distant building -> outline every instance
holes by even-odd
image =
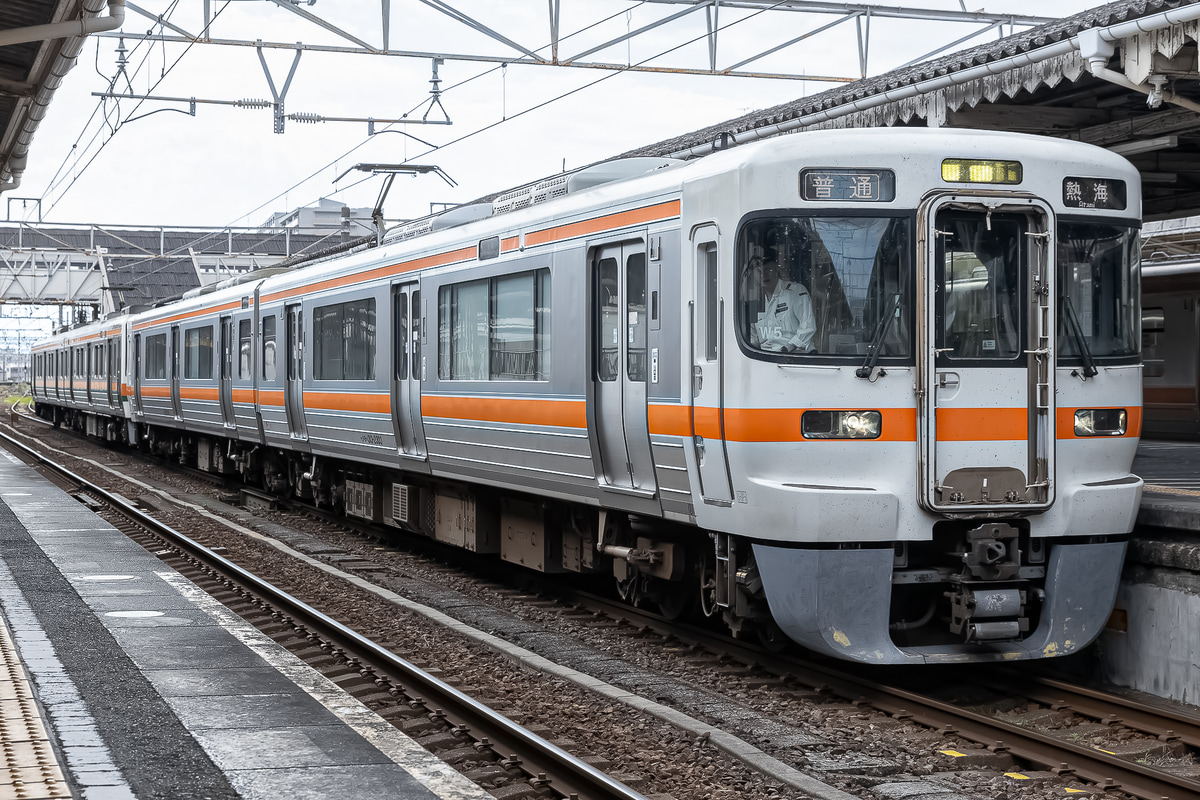
[[[351,238],[375,233],[372,221],[373,208],[350,208],[337,201],[322,197],[316,205],[299,208],[292,211],[275,213],[263,224],[263,228],[289,228],[298,233],[321,235],[346,230]]]

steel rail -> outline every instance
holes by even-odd
[[[1189,715],[1180,710],[1147,707],[1146,705],[1130,698],[1077,686],[1055,678],[1039,677],[1021,689],[1023,695],[1046,705],[1061,703],[1074,711],[1099,720],[1128,727],[1153,736],[1163,736],[1168,731],[1176,735],[1181,742],[1190,747],[1200,749],[1200,717]]]
[[[528,774],[546,773],[555,792],[596,800],[648,800],[644,796],[597,769],[319,611],[230,561],[124,500],[6,434],[0,432],[0,440],[28,455],[41,464],[95,495],[123,515],[163,537],[206,566],[239,583],[286,613],[293,623],[304,627],[362,661],[368,661],[376,672],[387,671],[399,676],[398,682],[420,697],[426,707],[443,711],[448,722],[469,727],[473,736],[486,737],[493,751],[515,753],[500,763],[510,766],[519,764]]]
[[[877,710],[976,742],[984,748],[1009,753],[1017,758],[1063,776],[1073,775],[1107,789],[1115,788],[1144,800],[1161,800],[1165,798],[1200,797],[1200,781],[1181,777],[1090,747],[1080,745],[922,695],[830,667],[758,651],[709,632],[661,622],[657,616],[575,590],[569,593],[616,616],[624,616],[635,624],[647,626],[716,650],[723,650],[742,663],[755,664],[770,671],[791,676],[815,688],[827,688],[847,700],[864,701]],[[1121,704],[1128,711],[1120,722],[1136,729],[1135,718],[1147,722],[1146,732],[1160,733],[1162,728],[1145,720],[1153,714],[1146,711],[1141,719],[1135,715],[1132,701],[1046,679],[1041,682],[1078,695],[1090,695],[1099,709],[1101,703]],[[1022,687],[1021,695],[1033,697],[1030,689]],[[1172,729],[1183,738],[1191,732]]]

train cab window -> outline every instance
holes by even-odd
[[[145,337],[145,347],[144,378],[154,380],[166,380],[167,351],[166,334],[164,333]]]
[[[183,355],[184,359],[183,374],[184,379],[211,379],[213,375],[213,326],[202,327],[187,329],[184,333]]]
[[[239,320],[239,334],[237,379],[242,380],[252,380],[252,362],[251,323],[249,319]]]
[[[738,271],[737,292],[738,335],[743,347],[768,359],[830,357],[859,361],[874,351],[883,359],[912,359],[913,225],[912,217],[771,217],[749,219],[739,232],[737,246]]]
[[[1078,363],[1085,351],[1097,360],[1134,358],[1140,353],[1141,315],[1139,304],[1140,271],[1138,233],[1135,228],[1106,221],[1060,221],[1057,233],[1058,299],[1058,338],[1060,363]]]
[[[376,331],[375,299],[368,298],[315,308],[313,312],[313,351],[314,379],[319,380],[373,380],[375,375]]]
[[[274,382],[277,378],[276,343],[276,315],[262,317],[262,377],[264,381]]]

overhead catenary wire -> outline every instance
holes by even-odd
[[[70,182],[50,205],[46,212],[48,215],[87,170],[108,144],[115,138],[116,132],[124,124],[123,120],[113,131],[109,138],[103,141],[98,149],[91,156],[81,169],[77,171]],[[198,38],[187,45],[179,56],[170,66],[164,69],[160,77],[151,87],[151,91],[161,83],[191,50],[200,39]],[[231,4],[232,0],[227,0],[222,7],[215,12],[201,33],[207,35],[209,28]],[[130,116],[138,110],[145,101],[141,99],[130,113]]]
[[[76,155],[80,143],[92,122],[106,104],[105,99],[101,99],[97,103],[54,175],[41,195],[43,199],[57,187],[59,176]],[[153,47],[147,47],[146,53],[142,57],[142,61],[135,67],[133,77],[126,72],[127,81],[132,89],[132,78],[137,76],[148,62]],[[115,85],[117,75],[110,78],[99,70],[100,39],[97,39],[94,69],[99,76],[109,81],[110,88]],[[174,0],[171,5],[160,17],[160,27],[178,7],[179,0]],[[128,63],[131,57],[140,50],[147,40],[137,41],[125,62]],[[91,146],[104,129],[99,127],[85,146],[85,150]],[[105,116],[107,124],[107,112]]]
[[[289,193],[306,184],[317,176],[352,154],[365,146],[371,142],[372,137],[368,137],[328,163],[325,164],[287,188],[269,199],[264,201],[249,211],[243,213],[228,223],[231,224],[239,219],[247,219],[254,213],[261,211],[267,206]],[[451,84],[441,91],[444,96],[446,92],[454,90],[480,79],[485,78],[491,74],[500,70],[507,65],[502,65],[495,66],[466,78],[455,84]],[[621,16],[626,12],[620,11],[610,14],[603,19],[596,20],[596,22],[585,25],[581,29],[559,38],[558,42],[564,42],[570,38],[580,35],[584,33]],[[414,113],[428,102],[428,97],[406,111],[402,116],[407,116]],[[359,185],[363,181],[355,181],[354,184],[340,188],[330,194],[339,194],[347,191]],[[374,136],[379,136],[380,133],[403,133],[390,125],[375,133]],[[540,53],[544,50],[551,47],[551,44],[543,44],[545,45],[534,50],[534,53]],[[646,5],[648,0],[642,0],[633,9]],[[427,145],[432,146],[436,149],[436,145]]]

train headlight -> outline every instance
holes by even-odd
[[[856,411],[812,411],[803,412],[801,421],[802,435],[807,439],[877,439],[881,433],[881,412],[872,410]]]
[[[949,158],[942,161],[942,179],[947,182],[964,183],[1021,184],[1023,170],[1020,162],[1013,161]]]
[[[1075,411],[1074,422],[1075,436],[1121,436],[1126,432],[1127,424],[1127,413],[1125,409],[1079,409]]]

